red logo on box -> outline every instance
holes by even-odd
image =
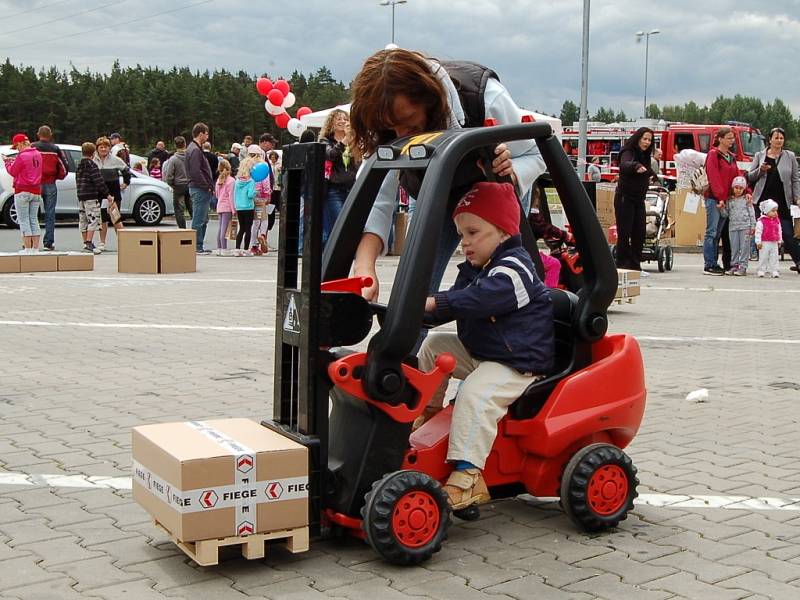
[[[267,484],[265,491],[268,499],[278,499],[282,496],[283,489],[282,485],[278,482],[271,482]]]
[[[237,535],[243,536],[253,534],[254,532],[254,528],[253,524],[247,521],[242,522],[237,529]]]
[[[253,469],[254,463],[253,457],[249,455],[242,455],[237,461],[237,469],[241,472],[246,473]]]
[[[208,490],[201,493],[200,504],[205,508],[210,508],[214,507],[218,499],[218,495],[212,490]]]

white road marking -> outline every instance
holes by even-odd
[[[200,305],[209,305],[208,299],[197,301],[185,301],[161,303],[143,303],[132,305],[120,305],[100,306],[92,307],[92,311],[98,311],[111,310],[118,311],[124,309],[132,309],[175,306]],[[72,312],[79,311],[85,314],[86,306],[75,306],[64,308],[37,309],[36,314],[49,313]],[[262,301],[265,299],[259,295],[252,297],[237,297],[237,302],[251,302]],[[28,315],[32,312],[29,310],[17,310],[7,311],[3,314],[6,316],[18,314],[24,314]]]
[[[758,288],[726,288],[704,287],[684,287],[656,286],[646,285],[642,288],[649,290],[662,291],[680,291],[711,292],[752,293],[762,294],[777,293],[796,294],[800,293],[800,289],[780,289]]]
[[[753,497],[743,496],[707,495],[682,495],[647,493],[638,495],[635,504],[661,508],[718,509],[761,511],[766,510],[791,511],[800,511],[800,498]],[[115,490],[129,490],[133,487],[131,477],[111,477],[76,475],[30,474],[10,472],[1,472],[0,477],[0,486],[39,486],[73,488],[103,488]],[[534,498],[535,501],[549,503],[556,502],[558,498]]]
[[[74,322],[29,321],[0,320],[0,326],[62,327],[97,328],[120,329],[148,329],[181,330],[220,331],[273,332],[275,327],[247,326],[222,326],[200,325],[172,324],[140,323],[118,323]]]
[[[201,278],[195,277],[191,278],[165,277],[90,276],[60,275],[52,275],[43,277],[41,273],[35,274],[30,274],[5,274],[0,276],[0,280],[7,279],[25,279],[29,281],[64,280],[104,281],[123,282],[168,282],[191,283],[234,283],[251,284],[256,283],[275,284],[277,279],[227,278]]]
[[[724,342],[747,343],[780,344],[786,344],[793,345],[800,344],[800,340],[796,339],[776,339],[754,338],[720,337],[704,337],[682,336],[642,336],[636,335],[635,338],[641,341],[652,341],[675,342],[685,343],[690,342]]]

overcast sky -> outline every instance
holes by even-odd
[[[108,71],[116,58],[124,65],[185,66],[200,70],[221,68],[288,77],[294,69],[309,73],[324,65],[330,68],[335,78],[349,83],[366,57],[390,41],[392,9],[373,0],[299,0],[279,2],[268,0],[79,0],[0,0],[0,55],[17,64]],[[635,31],[660,29],[660,34],[650,37],[648,103],[682,104],[690,100],[709,105],[716,96],[751,95],[770,101],[780,96],[797,116],[800,110],[800,0],[657,0],[592,0],[589,76],[589,113],[601,106],[623,109],[629,117],[641,116],[644,84],[645,44],[636,42]],[[558,114],[564,99],[580,99],[582,0],[410,0],[396,7],[395,41],[402,47],[421,50],[435,57],[470,59],[494,68],[521,106]]]

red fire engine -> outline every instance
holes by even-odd
[[[712,144],[714,134],[721,125],[701,124],[691,124],[650,119],[636,121],[609,124],[597,123],[589,123],[587,134],[587,164],[597,157],[600,161],[602,181],[613,181],[618,175],[619,168],[618,159],[621,148],[626,139],[640,127],[650,127],[655,132],[655,145],[663,151],[660,163],[662,177],[673,187],[677,177],[674,155],[685,149],[692,149],[704,153],[708,152]],[[732,128],[737,139],[733,150],[740,168],[747,169],[755,153],[765,148],[764,138],[759,130],[745,123],[735,122],[724,123]],[[562,140],[565,152],[577,163],[578,151],[578,124],[563,129]]]

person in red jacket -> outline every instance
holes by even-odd
[[[705,194],[706,228],[703,247],[704,263],[704,274],[719,276],[724,275],[725,271],[730,268],[730,259],[731,255],[726,228],[727,220],[726,204],[733,181],[740,173],[735,156],[731,150],[735,142],[735,136],[731,127],[719,127],[715,135],[714,147],[708,153],[705,165],[709,186]],[[718,263],[718,250],[720,239],[723,240],[723,268]]]
[[[38,141],[31,145],[38,150],[42,156],[42,200],[45,217],[45,232],[42,244],[44,250],[51,251],[55,249],[54,243],[57,197],[57,190],[56,181],[64,179],[67,174],[66,161],[59,147],[52,142],[52,129],[46,125],[42,125],[37,132]]]
[[[38,150],[32,147],[28,138],[24,133],[17,133],[12,140],[12,146],[19,151],[13,163],[7,164],[7,172],[14,178],[14,203],[20,228],[23,238],[23,248],[22,253],[28,254],[38,251],[40,235],[40,229],[38,219],[38,213],[41,200],[42,158]]]

